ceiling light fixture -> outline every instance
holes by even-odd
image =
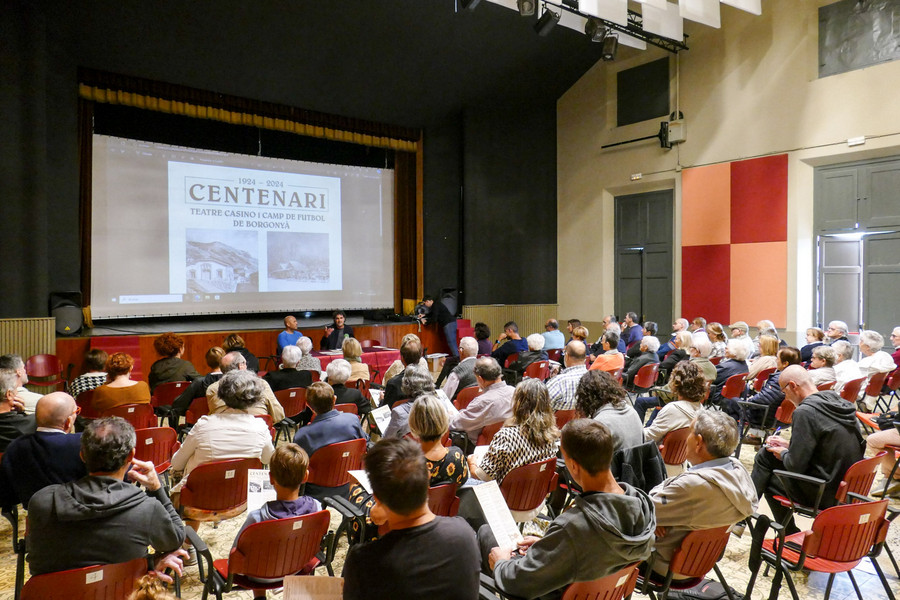
[[[589,37],[592,42],[603,42],[608,33],[608,29],[603,24],[601,20],[597,18],[591,17],[586,20],[584,30],[585,34]]]
[[[551,10],[550,10],[545,3],[543,13],[535,24],[534,28],[538,35],[543,37],[548,35],[555,25],[559,22],[561,15],[560,13],[555,13]]]
[[[601,58],[605,61],[611,61],[615,60],[618,46],[618,37],[616,34],[612,34],[605,37],[603,41],[602,55]]]
[[[525,17],[529,16],[533,16],[535,12],[535,0],[517,0],[517,4],[518,10],[521,16]]]

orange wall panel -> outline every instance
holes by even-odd
[[[731,175],[730,164],[724,163],[710,166],[687,169],[682,172],[682,246],[720,245],[731,243]]]
[[[731,285],[730,290],[732,322],[739,320],[746,321],[752,328],[760,319],[771,319],[778,328],[786,328],[787,314],[787,242],[765,242],[767,243],[731,244]]]

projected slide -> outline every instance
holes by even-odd
[[[284,311],[387,308],[393,306],[393,170],[317,163],[232,154],[95,135],[92,168],[91,244],[91,308],[94,319],[132,317]]]

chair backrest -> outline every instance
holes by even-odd
[[[558,362],[561,362],[562,349],[559,348],[555,349],[547,350],[548,359]]]
[[[729,540],[730,532],[730,526],[716,528],[691,531],[683,540],[673,554],[669,569],[672,573],[677,573],[686,577],[697,578],[705,576],[722,556]]]
[[[846,499],[847,493],[852,493],[864,496],[868,496],[882,458],[887,454],[885,450],[875,456],[858,461],[849,467],[842,478],[835,496],[838,503],[843,503]]]
[[[875,373],[870,376],[865,390],[865,395],[870,396],[880,396],[883,387],[889,373],[885,372],[878,372],[880,373]]]
[[[460,501],[456,494],[457,486],[452,483],[448,483],[428,488],[428,504],[429,508],[435,515],[452,517],[457,515]]]
[[[294,387],[275,392],[276,399],[281,405],[284,410],[285,415],[290,416],[298,415],[307,407],[306,396],[306,389],[301,387]]]
[[[777,369],[773,367],[771,368],[764,369],[758,373],[752,384],[754,391],[759,392],[762,388],[765,383],[774,372]]]
[[[724,357],[716,356],[718,357],[713,357],[709,358],[710,362],[714,365],[718,365]]]
[[[321,379],[321,374],[320,372],[315,370],[311,370],[310,373],[312,377],[312,382],[319,382]]]
[[[836,384],[836,381],[829,381],[831,382],[826,382],[818,385],[817,388],[818,391],[824,391],[833,389]]]
[[[612,377],[617,380],[620,385],[623,379],[623,374],[624,368],[620,367],[608,372]]]
[[[802,548],[809,556],[837,562],[850,562],[859,560],[868,554],[876,542],[876,538],[886,523],[885,518],[888,500],[884,499],[879,501],[839,505],[825,509],[816,516],[811,528],[812,534],[805,537]]]
[[[200,464],[191,471],[182,490],[180,499],[182,506],[208,511],[225,512],[245,505],[247,501],[248,485],[248,469],[262,467],[258,458],[236,458]]]
[[[505,361],[504,366],[505,368],[509,368],[512,363],[518,360],[519,356],[519,353],[513,353],[508,356]]]
[[[347,484],[351,479],[348,471],[361,469],[362,460],[366,450],[366,441],[362,439],[356,439],[327,445],[316,450],[310,458],[309,467],[309,482],[322,487],[337,487]]]
[[[539,379],[542,381],[549,378],[549,361],[543,360],[531,363],[524,371],[524,377]]]
[[[887,387],[892,391],[895,392],[900,388],[900,367],[891,372],[888,376],[886,382]]]
[[[510,471],[499,486],[510,510],[521,511],[530,511],[541,505],[548,494],[556,488],[558,480],[556,469],[557,460],[555,456],[550,458],[518,467]]]
[[[485,445],[489,445],[494,436],[503,425],[503,421],[485,426],[479,434],[476,444],[480,446]]]
[[[465,409],[471,401],[481,393],[480,389],[477,385],[473,385],[464,388],[458,392],[457,396],[453,402],[454,406],[459,410]]]
[[[376,346],[382,346],[382,343],[378,340],[371,339],[361,340],[360,344],[362,348],[370,348]]]
[[[855,404],[860,391],[866,380],[865,376],[851,380],[844,384],[844,385],[840,392],[840,397],[847,401]]]
[[[633,593],[638,577],[637,563],[635,563],[604,577],[592,581],[571,583],[565,590],[561,600],[621,600],[628,597]]]
[[[687,453],[687,441],[691,431],[690,426],[666,432],[659,449],[666,465],[680,465],[685,462]]]
[[[204,396],[194,398],[185,414],[185,420],[186,424],[194,424],[203,416],[209,414],[209,406],[207,398]]]
[[[786,399],[784,399],[775,412],[775,421],[781,423],[788,425],[792,424],[792,416],[796,407],[793,403]]]
[[[720,393],[721,397],[729,399],[736,399],[740,398],[741,394],[745,387],[744,374],[736,374],[727,379]]]
[[[75,399],[76,403],[81,409],[81,416],[86,419],[93,419],[99,416],[92,406],[94,391],[94,389],[81,392]]]
[[[344,403],[340,404],[336,404],[334,407],[337,411],[345,413],[353,414],[358,416],[358,408],[356,404],[352,403]]]
[[[140,460],[151,461],[159,473],[167,468],[174,451],[174,447],[177,442],[177,434],[175,430],[169,427],[150,427],[152,428],[136,429],[135,457]]]
[[[276,579],[297,573],[313,559],[320,548],[321,542],[327,532],[330,520],[330,512],[324,509],[317,512],[297,517],[269,520],[253,524],[242,531],[230,553],[228,572],[258,578]]]
[[[267,413],[264,414],[260,414],[254,415],[255,418],[259,418],[263,420],[266,424],[268,428],[270,436],[274,442],[277,434],[272,417]]]
[[[127,562],[114,564],[93,566],[33,576],[25,584],[21,591],[20,600],[123,600],[134,590],[137,580],[148,572],[147,558],[142,557]]]
[[[106,409],[100,412],[101,417],[119,416],[129,422],[136,429],[147,428],[154,427],[157,423],[156,417],[151,404],[125,404]]]
[[[652,363],[643,366],[638,371],[633,381],[633,386],[636,388],[646,389],[652,387],[655,383],[658,375],[659,363]]]
[[[28,374],[29,379],[45,379],[58,380],[62,372],[62,364],[56,355],[50,354],[38,354],[28,358],[25,364],[26,373]],[[39,385],[40,382],[34,381],[35,385]]]
[[[184,381],[179,381],[175,382],[168,382],[160,384],[155,388],[151,399],[151,403],[153,407],[171,406],[174,400],[190,386],[190,382]]]
[[[567,410],[559,410],[555,411],[555,417],[557,428],[561,430],[563,426],[575,417],[575,409],[569,409]]]
[[[369,380],[364,379],[360,378],[355,381],[355,385],[356,389],[360,391],[361,394],[364,398],[371,399]]]

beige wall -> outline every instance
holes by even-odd
[[[813,170],[815,166],[900,154],[900,102],[896,101],[900,83],[900,61],[817,80],[817,7],[831,2],[820,0],[767,0],[759,17],[722,5],[722,29],[686,24],[690,50],[679,55],[680,108],[687,122],[687,141],[667,151],[653,140],[602,150],[604,144],[656,134],[660,119],[615,129],[615,72],[660,58],[665,52],[654,50],[629,54],[612,63],[598,63],[558,101],[558,273],[559,319],[576,313],[582,320],[597,320],[613,310],[614,270],[613,197],[659,189],[675,189],[675,313],[680,311],[680,169],[773,154],[789,154],[788,211],[788,331],[804,330],[814,319],[814,241],[812,231]],[[849,148],[846,139],[866,135],[866,144]],[[676,59],[671,59],[673,110],[675,105]],[[643,173],[643,179],[631,183],[630,174]]]

